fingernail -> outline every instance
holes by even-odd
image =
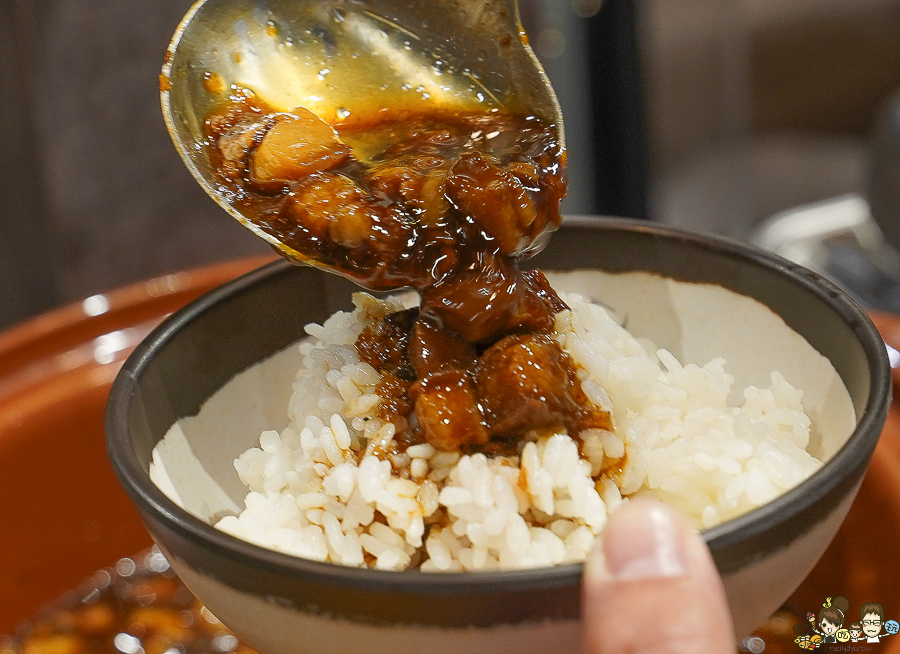
[[[607,573],[616,580],[622,581],[683,576],[687,569],[687,557],[684,530],[676,523],[671,509],[652,503],[636,503],[634,507],[623,507],[621,513],[612,517],[603,536],[603,548]]]

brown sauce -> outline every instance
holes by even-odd
[[[441,450],[514,451],[517,440],[527,432],[565,428],[573,435],[587,428],[611,428],[609,415],[589,405],[580,387],[572,360],[551,337],[555,313],[566,308],[540,271],[521,271],[519,262],[541,246],[560,222],[559,205],[565,191],[565,154],[553,128],[529,116],[493,112],[483,114],[386,112],[371,121],[333,128],[302,107],[291,113],[273,112],[247,91],[207,119],[211,161],[219,175],[221,190],[254,224],[296,253],[293,258],[328,267],[375,291],[411,286],[421,293],[421,308],[389,315],[362,333],[356,344],[360,357],[381,373],[379,417],[388,420],[414,412],[416,434],[410,442],[426,441]]]
[[[409,286],[424,290],[479,264],[484,255],[516,258],[557,226],[561,220],[558,208],[565,191],[564,154],[551,129],[530,117],[499,114],[463,115],[452,113],[417,115],[396,112],[369,123],[357,122],[336,132],[304,109],[302,115],[273,112],[251,95],[220,110],[207,119],[212,164],[219,174],[220,191],[255,224],[306,259],[332,268],[373,291]],[[301,151],[290,151],[291,138],[311,143]]]

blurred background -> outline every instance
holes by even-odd
[[[603,0],[520,0],[521,10],[532,45],[548,71],[563,104],[570,154],[570,193],[564,208],[569,214],[608,214],[645,218],[683,227],[747,238],[765,218],[801,205],[867,191],[873,127],[880,107],[900,86],[900,0]],[[224,259],[268,251],[266,246],[219,210],[197,186],[179,160],[166,133],[158,105],[157,75],[166,44],[191,0],[45,0],[0,0],[0,328],[50,308],[140,279]]]

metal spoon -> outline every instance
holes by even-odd
[[[250,88],[272,108],[285,112],[303,106],[335,126],[375,112],[397,108],[426,111],[436,107],[481,112],[502,109],[528,113],[556,127],[560,144],[563,140],[562,116],[556,97],[521,28],[515,0],[199,0],[182,20],[169,46],[160,80],[162,109],[170,135],[190,172],[217,202],[246,227],[293,258],[296,253],[286,248],[230,203],[216,177],[205,146],[204,119],[239,88]]]

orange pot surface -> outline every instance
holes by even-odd
[[[126,356],[141,339],[167,315],[203,293],[269,261],[273,257],[255,257],[152,279],[55,310],[0,333],[0,517],[0,634],[10,634],[18,623],[93,572],[148,546],[152,542],[108,463],[104,437],[104,411],[110,386]]]

